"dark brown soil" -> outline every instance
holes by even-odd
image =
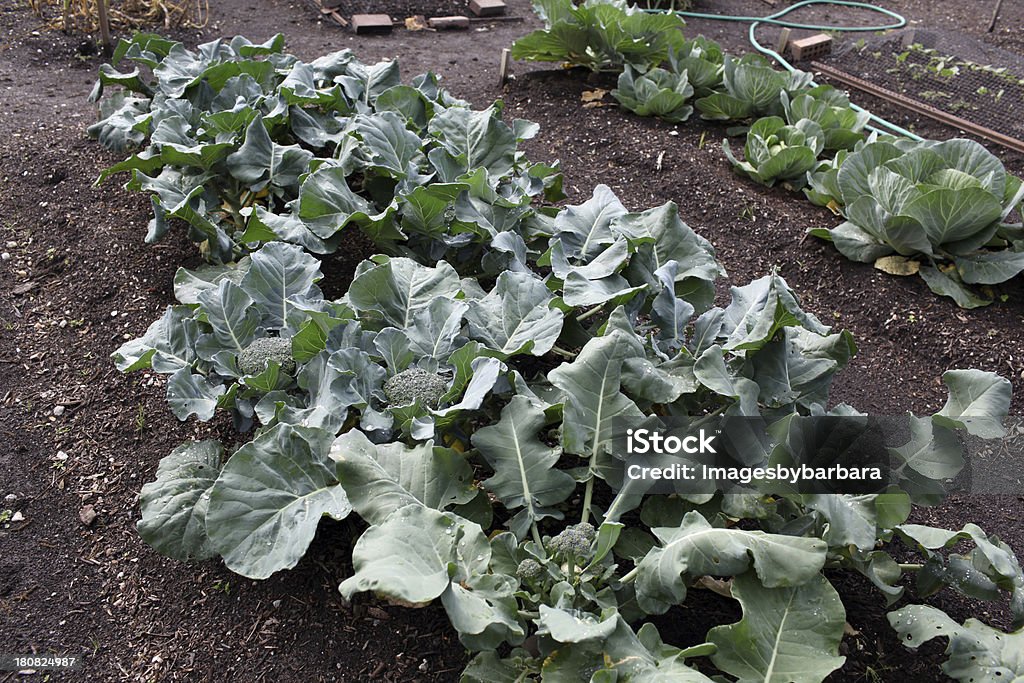
[[[469,16],[468,0],[336,0],[338,13],[346,17],[364,13],[380,13],[389,15],[394,21],[402,23],[404,18],[421,15],[427,18],[449,16]]]
[[[300,567],[259,583],[238,578],[214,562],[188,566],[162,559],[141,543],[134,531],[138,489],[152,476],[158,460],[184,439],[210,435],[235,440],[228,425],[178,423],[166,408],[160,378],[143,374],[120,376],[107,357],[125,338],[138,336],[172,299],[170,282],[177,265],[194,262],[194,248],[178,236],[154,247],[141,243],[149,213],[146,198],[122,191],[115,180],[95,189],[91,182],[113,158],[83,136],[94,113],[84,100],[99,62],[82,54],[82,38],[33,33],[39,22],[13,0],[0,0],[0,249],[12,255],[0,268],[0,495],[15,493],[24,521],[0,528],[0,651],[81,654],[86,668],[54,680],[455,681],[465,657],[439,606],[417,611],[366,601],[346,607],[335,587],[350,571],[348,552],[358,530],[348,524],[326,524]],[[510,114],[541,122],[543,134],[528,149],[536,159],[562,159],[571,201],[581,201],[599,181],[608,184],[633,209],[676,200],[689,224],[713,241],[734,283],[743,283],[777,267],[819,318],[855,333],[861,352],[836,384],[835,398],[876,413],[935,410],[943,401],[940,373],[951,367],[978,367],[1000,372],[1014,381],[1016,415],[1024,405],[1024,289],[1019,280],[1002,289],[1008,301],[970,313],[932,295],[918,278],[898,279],[843,259],[831,246],[803,236],[807,228],[834,224],[836,218],[781,190],[765,190],[731,174],[719,147],[723,129],[694,120],[678,127],[627,115],[613,107],[582,109],[579,93],[594,86],[579,75],[516,65],[520,76],[502,91],[496,86],[499,50],[537,25],[525,0],[512,0],[510,9],[526,22],[478,26],[461,34],[398,31],[389,37],[359,39],[315,18],[304,4],[275,0],[225,0],[214,4],[206,36],[240,33],[261,41],[280,29],[288,35],[290,49],[306,58],[350,46],[366,61],[399,55],[407,76],[432,68],[450,89],[480,106],[504,96]],[[849,666],[829,680],[938,681],[939,645],[909,657],[885,621],[883,604],[857,577],[835,577],[858,635],[845,639]],[[917,514],[917,520],[954,528],[973,520],[1024,552],[1024,524],[1020,499],[968,496]],[[930,26],[959,27],[1011,49],[1017,39],[1002,27],[1024,25],[1024,8],[1005,2],[999,31],[989,36],[972,5],[937,0],[899,0],[887,4]],[[682,642],[697,642],[709,625],[735,619],[735,606],[700,590],[664,629]],[[1006,626],[1004,610],[951,596],[936,602],[960,620],[972,616]],[[745,49],[745,27],[694,22],[692,31],[726,32],[731,49]],[[757,0],[705,1],[717,11],[763,15],[767,7]],[[885,109],[881,112],[934,137],[949,137],[956,132]],[[333,290],[343,288],[348,261],[328,267]],[[1024,170],[1020,156],[1003,155],[1012,170]],[[87,505],[98,515],[89,525],[79,516]]]

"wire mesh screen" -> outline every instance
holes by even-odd
[[[854,44],[852,48],[820,61],[889,90],[942,110],[966,120],[1024,141],[1024,69],[1017,63],[1011,67],[973,62],[918,43],[905,44],[906,40],[898,37],[890,40]]]

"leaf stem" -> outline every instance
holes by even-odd
[[[539,549],[543,551],[543,542],[536,521],[531,524],[531,531],[533,539],[539,548]]]
[[[899,563],[898,566],[901,571],[912,572],[920,571],[925,565],[918,563]]]
[[[589,466],[590,472],[590,476],[586,484],[581,519],[582,524],[588,522],[593,495],[595,476],[593,469],[596,463],[596,453],[591,456]]]
[[[595,306],[576,317],[577,322],[581,322],[585,320],[594,315],[603,309],[603,304]]]
[[[637,565],[620,579],[620,583],[630,583],[634,581],[637,577],[639,573],[639,566]]]
[[[710,420],[718,416],[728,409],[728,405],[722,405],[706,415],[703,416],[699,419],[689,425],[690,429],[698,428]]]
[[[562,357],[572,360],[576,360],[577,354],[560,348],[561,347],[553,346],[551,352]]]

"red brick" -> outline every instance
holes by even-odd
[[[794,61],[803,61],[818,58],[831,53],[833,38],[825,34],[817,34],[809,37],[790,41],[789,46]]]

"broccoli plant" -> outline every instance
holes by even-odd
[[[447,391],[447,382],[443,377],[419,368],[408,368],[389,378],[383,385],[383,392],[391,406],[406,406],[411,404],[418,403],[430,408],[436,408]]]
[[[276,364],[279,369],[288,374],[294,373],[297,364],[293,357],[292,344],[289,339],[281,337],[262,337],[255,340],[239,352],[237,356],[238,369],[245,375],[251,376],[256,375],[269,369],[271,363]]]
[[[287,241],[319,255],[336,251],[347,226],[362,230],[383,250],[437,260],[452,243],[464,244],[473,233],[500,231],[500,216],[475,211],[480,198],[496,194],[506,198],[498,213],[530,213],[529,202],[540,193],[557,200],[561,183],[557,165],[530,164],[516,147],[534,134],[537,128],[529,123],[501,121],[502,102],[478,112],[440,87],[436,76],[428,72],[403,85],[397,61],[365,65],[346,49],[306,63],[284,52],[281,35],[259,46],[240,38],[206,44],[193,52],[174,42],[141,33],[119,45],[113,63],[132,62],[139,65],[127,74],[105,64],[92,96],[100,101],[100,119],[88,131],[108,148],[132,152],[128,158],[106,170],[99,180],[120,172],[132,173],[127,187],[150,194],[154,213],[146,238],[150,242],[160,239],[179,218],[210,261],[227,264],[266,241]],[[143,79],[138,66],[150,69],[153,78]]]
[[[858,493],[817,492],[760,481],[752,488],[661,492],[631,479],[622,440],[632,427],[673,419],[759,426],[739,454],[749,470],[783,467],[819,441],[826,457],[852,439],[836,422],[867,431],[868,417],[829,399],[832,380],[857,350],[848,332],[832,330],[806,309],[778,272],[726,291],[715,286],[724,273],[711,244],[686,225],[674,203],[632,212],[603,184],[581,203],[555,208],[534,203],[557,185],[553,167],[526,164],[514,144],[537,131],[529,122],[502,123],[498,106],[481,113],[411,88],[391,84],[391,66],[365,67],[339,54],[300,67],[267,46],[238,41],[204,48],[203,60],[228,55],[222,76],[244,89],[289,68],[278,96],[302,103],[293,113],[336,97],[349,102],[359,143],[375,138],[369,116],[409,143],[390,156],[338,138],[330,158],[302,175],[289,215],[253,204],[238,261],[177,272],[174,305],[145,334],[114,352],[118,368],[167,374],[170,408],[182,419],[228,410],[252,438],[229,455],[218,441],[188,442],[165,457],[141,496],[140,535],[160,552],[185,561],[220,557],[230,570],[257,580],[297,565],[323,520],[358,515],[368,524],[352,548],[352,572],[339,586],[347,600],[368,592],[411,608],[439,600],[472,657],[462,681],[663,680],[712,681],[700,670],[717,669],[716,680],[821,681],[842,665],[845,609],[829,578],[836,569],[863,573],[889,604],[901,597],[903,573],[913,573],[924,595],[947,588],[985,599],[1008,599],[1015,629],[1024,624],[1024,575],[1011,549],[973,524],[956,531],[906,524],[912,504],[934,504],[965,465],[958,437],[1000,438],[1010,401],[1010,382],[989,372],[953,369],[941,376],[950,398],[934,416],[908,416],[904,429],[871,444],[894,466],[889,487]],[[390,251],[360,262],[343,297],[325,299],[314,246],[302,229],[327,240],[350,219],[377,237]],[[704,642],[683,649],[663,640],[651,618],[686,606],[688,594],[711,586],[738,602],[743,618],[708,630]],[[1014,652],[999,648],[1002,636],[938,621],[953,640],[950,667],[960,666],[959,649],[969,638],[987,670],[1014,671]],[[195,76],[177,75],[167,61],[159,97],[132,75],[107,76],[156,100],[186,93]],[[367,162],[391,170],[368,197],[344,189],[350,169]],[[154,61],[183,59],[182,48],[136,38],[123,54]],[[223,207],[202,201],[184,205],[206,221],[224,220]],[[137,142],[137,130],[114,117],[101,134]],[[213,125],[232,116],[208,117],[211,101],[201,100],[189,114]],[[896,563],[892,544],[923,559],[918,565]],[[246,123],[259,147],[267,116]],[[724,75],[735,90],[741,77],[727,60]],[[837,176],[841,190],[847,182],[853,152]],[[246,182],[258,185],[257,168],[243,163]],[[426,125],[429,152],[411,140]],[[269,53],[237,73],[239,59]],[[925,180],[953,181],[933,168]],[[265,150],[285,159],[278,139]],[[320,121],[329,138],[341,132]],[[901,634],[911,626],[894,616]]]

